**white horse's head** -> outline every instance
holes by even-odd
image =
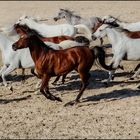
[[[110,15],[106,16],[105,15],[102,19],[103,23],[111,25],[115,27],[119,27],[120,26],[118,22],[119,21],[121,20],[118,19],[119,15],[118,17],[114,17]]]
[[[26,16],[28,15],[24,15],[22,16],[17,20],[16,24],[21,24],[22,25],[27,24],[25,23],[31,20],[33,20],[32,17]]]
[[[57,16],[54,17],[55,22],[56,21],[60,19],[67,18],[65,17],[69,17],[75,12],[68,9],[62,9],[60,8],[58,13]]]
[[[106,16],[105,15],[102,19],[102,20],[105,24],[106,22],[109,23],[113,22],[117,19],[116,18],[110,15]]]
[[[92,33],[92,39],[95,40],[98,38],[102,38],[106,36],[107,35],[107,31],[106,31],[108,27],[109,29],[109,25],[105,24],[101,25],[96,31],[97,32]]]
[[[39,17],[32,17],[30,16],[25,15],[21,16],[17,21],[16,24],[19,24],[24,25],[28,22],[32,22],[33,21],[34,22],[45,21],[49,19],[44,19],[38,16]]]

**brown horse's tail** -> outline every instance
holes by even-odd
[[[96,46],[95,47],[91,49],[92,53],[94,56],[97,62],[98,59],[99,64],[105,69],[111,71],[109,70],[114,70],[111,65],[107,66],[109,65],[106,65],[105,60],[105,52],[102,47]]]

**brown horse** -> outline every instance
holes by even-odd
[[[28,26],[24,25],[15,24],[14,27],[14,28],[19,35],[21,36],[23,35],[32,33],[36,35],[44,42],[51,42],[56,43],[56,44],[61,42],[65,40],[71,40],[81,43],[85,43],[87,44],[86,47],[89,47],[89,40],[83,36],[78,36],[73,38],[68,36],[59,36],[46,38],[45,36],[45,38],[40,35],[39,33],[34,30],[29,28]],[[56,84],[57,82],[60,78],[60,76],[56,77],[56,78],[52,84]],[[62,84],[64,84],[66,76],[66,75],[67,74],[63,75],[62,80]],[[32,69],[32,75],[33,73],[36,77],[35,71],[34,73]]]
[[[35,64],[35,67],[38,74],[38,78],[42,78],[42,84],[40,88],[40,92],[47,98],[51,100],[63,101],[58,97],[52,95],[49,91],[48,83],[51,77],[56,76],[67,74],[72,70],[76,70],[79,74],[82,81],[82,86],[78,95],[74,101],[70,102],[65,105],[72,105],[78,102],[88,84],[88,80],[90,76],[89,72],[94,62],[95,58],[99,57],[98,58],[100,63],[104,68],[110,70],[110,67],[106,66],[105,63],[105,53],[102,48],[98,47],[96,47],[92,50],[86,47],[75,47],[63,50],[54,50],[45,44],[38,36],[34,35],[23,35],[25,36],[21,36],[19,40],[12,45],[12,48],[15,50],[29,47],[30,52],[32,57]]]

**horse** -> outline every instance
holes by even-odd
[[[114,17],[110,15],[106,16],[105,15],[102,19],[103,22],[111,25],[116,27],[120,27],[128,30],[133,32],[138,31],[140,31],[140,22],[131,23],[127,22],[124,22],[115,17]]]
[[[77,25],[82,24],[87,26],[90,32],[90,34],[92,34],[91,33],[96,31],[98,27],[102,25],[102,21],[101,18],[97,17],[84,18],[80,16],[75,14],[74,11],[68,10],[69,9],[64,9],[60,8],[58,13],[56,17],[55,15],[54,19],[53,17],[54,21],[57,21],[61,19],[65,18],[68,23],[75,26],[73,27],[77,27],[74,25]],[[100,38],[101,44],[101,45],[103,44],[103,40],[101,39]],[[90,36],[88,39],[92,36],[90,35]]]
[[[24,25],[15,24],[14,27],[14,28],[19,35],[21,36],[25,34],[29,34],[31,33],[36,35],[44,42],[45,42],[46,45],[48,45],[52,48],[56,50],[58,50],[70,48],[74,46],[84,46],[89,47],[89,43],[90,43],[88,39],[83,36],[70,37],[64,36],[48,37],[50,38],[46,37],[45,39],[43,38],[42,37],[39,33],[34,30],[29,28],[28,26]],[[60,77],[59,75],[54,81],[52,84],[56,84]],[[62,82],[62,84],[64,84],[66,75],[63,75]],[[55,43],[60,43],[58,44]],[[49,42],[50,41],[52,42]]]
[[[31,73],[34,74],[34,63],[32,59],[28,48],[24,49],[26,50],[22,50],[16,51],[18,52],[13,51],[12,46],[12,44],[16,41],[12,39],[7,36],[7,35],[0,33],[0,47],[2,55],[2,59],[3,65],[0,71],[0,75],[2,78],[3,84],[4,86],[8,86],[7,82],[5,77],[10,73],[16,69],[20,68],[21,70],[22,68],[23,81],[24,79],[24,70],[27,68],[31,68]],[[12,89],[11,85],[9,88],[12,90]]]
[[[19,40],[12,45],[13,50],[17,51],[16,50],[29,47],[30,52],[35,64],[35,67],[37,72],[38,78],[41,78],[42,82],[40,89],[40,91],[47,99],[54,100],[62,102],[61,98],[55,96],[50,93],[49,88],[49,84],[48,84],[51,77],[56,76],[67,74],[73,70],[76,70],[79,74],[82,82],[82,86],[79,93],[74,101],[71,101],[64,105],[73,105],[79,102],[80,98],[88,84],[88,81],[90,77],[90,73],[89,72],[93,64],[95,59],[99,59],[100,64],[104,67],[108,69],[111,69],[105,63],[105,53],[101,47],[96,47],[92,50],[87,47],[75,47],[63,50],[55,50],[46,45],[39,37],[33,34],[27,34],[29,35],[25,35],[21,36]]]
[[[109,40],[112,45],[112,50],[113,54],[114,54],[110,65],[114,70],[110,72],[110,75],[107,82],[108,84],[112,78],[112,76],[115,72],[115,68],[116,70],[118,66],[122,59],[127,60],[136,61],[140,60],[140,49],[139,45],[140,43],[140,39],[134,39],[127,36],[124,29],[120,28],[117,28],[113,26],[107,24],[103,24],[103,25],[99,27],[95,33],[93,33],[92,37],[94,41],[97,38],[103,37],[107,36]],[[133,78],[137,77],[137,76],[140,72],[139,70],[131,77]]]
[[[23,17],[18,19],[16,23],[17,24],[23,25],[27,25],[30,29],[33,29],[39,32],[39,34],[40,34],[45,37],[49,37],[60,36],[64,35],[65,36],[69,36],[71,37],[75,35],[76,33],[76,28],[73,28],[75,27],[69,24],[52,25],[50,25],[43,23],[39,23],[34,20],[35,19],[30,18],[27,16],[26,15],[23,19]]]

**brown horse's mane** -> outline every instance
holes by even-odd
[[[28,36],[31,41],[36,42],[37,45],[43,48],[44,51],[49,52],[47,51],[52,50],[57,51],[55,50],[48,45],[45,44],[37,35],[30,33],[29,36]]]
[[[30,33],[36,35],[41,38],[44,38],[44,36],[43,36],[37,31],[28,27],[27,25],[22,25],[16,24],[15,27],[17,27],[22,28],[22,29],[25,33],[30,34]]]

